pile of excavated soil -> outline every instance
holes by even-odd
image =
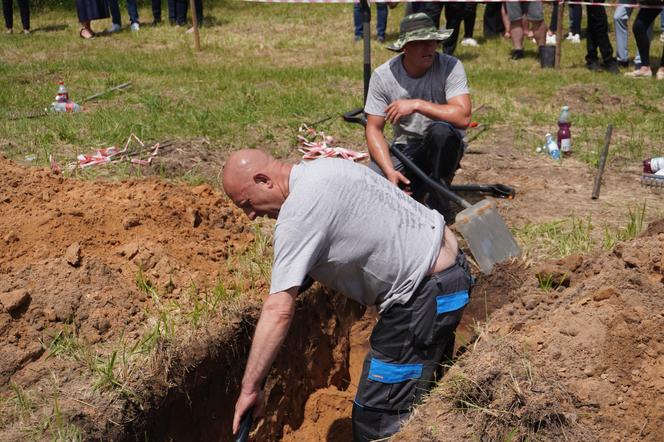
[[[80,324],[80,336],[88,343],[111,340],[122,334],[130,338],[138,337],[144,322],[144,311],[151,300],[137,288],[136,279],[139,270],[156,286],[164,300],[179,298],[192,284],[211,285],[228,275],[224,260],[234,251],[246,247],[253,237],[224,198],[206,185],[189,188],[154,179],[139,181],[105,182],[81,181],[54,176],[47,170],[27,170],[0,158],[0,276],[0,302],[4,307],[0,313],[0,385],[5,385],[9,378],[26,383],[45,374],[40,367],[52,365],[53,361],[45,360],[39,340],[48,329],[66,323]]]
[[[664,221],[653,223],[641,237],[618,245],[611,251],[585,257],[571,256],[563,260],[551,261],[529,270],[523,284],[515,292],[518,302],[509,303],[494,313],[479,340],[470,352],[466,353],[398,436],[397,440],[596,440],[608,441],[629,440],[661,440],[660,429],[664,422],[661,400],[664,389]]]

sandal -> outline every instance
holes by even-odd
[[[79,33],[80,37],[86,39],[90,39],[94,37],[95,36],[94,32],[93,32],[86,28],[81,28]]]

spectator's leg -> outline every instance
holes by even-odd
[[[151,5],[152,6],[153,22],[155,24],[161,22],[161,0],[152,0]]]
[[[445,17],[446,21],[445,28],[454,30],[453,31],[452,35],[442,43],[444,53],[448,55],[453,55],[457,44],[460,31],[461,22],[462,22],[464,14],[464,4],[460,2],[449,2],[445,4]]]
[[[613,18],[614,22],[614,28],[615,30],[617,58],[621,64],[625,64],[629,62],[628,47],[628,29],[627,25],[632,8],[627,8],[624,6],[618,6],[615,10]],[[621,0],[622,4],[625,0]]]
[[[531,28],[533,32],[533,36],[538,46],[544,46],[546,39],[546,24],[544,20],[543,6],[541,1],[528,2],[527,17],[530,23]]]
[[[29,4],[28,0],[18,0],[18,4],[20,12],[23,29],[29,31],[30,29],[30,17]]]
[[[476,20],[477,8],[477,2],[469,2],[464,4],[464,14],[463,18],[464,28],[464,38],[473,38],[474,32],[474,28]]]
[[[426,13],[433,21],[436,28],[440,28],[440,18],[443,6],[443,3],[439,2],[424,2],[424,4],[422,12]]]
[[[377,23],[376,27],[377,37],[380,42],[384,41],[385,39],[388,15],[388,7],[386,3],[376,3],[377,13]]]
[[[130,19],[130,23],[139,23],[138,9],[137,6],[136,0],[126,0],[126,6]]]
[[[121,13],[118,0],[109,0],[108,4],[111,16],[112,22],[114,25],[121,26],[122,22],[121,17]]]
[[[640,9],[637,14],[636,18],[633,25],[633,31],[641,58],[642,69],[650,69],[650,57],[649,59],[650,42],[647,31],[650,26],[660,12],[658,9]]]
[[[172,26],[176,23],[176,1],[174,0],[167,0],[168,14],[169,21]]]
[[[520,2],[507,2],[506,5],[507,14],[510,21],[510,32],[514,50],[517,51],[523,51],[523,43],[524,35],[523,20],[524,12]]]
[[[549,31],[553,34],[556,34],[557,30],[557,20],[558,4],[559,3],[555,2],[553,4],[551,20],[550,21]]]
[[[501,17],[502,13],[502,4],[500,3],[493,2],[486,4],[483,19],[483,34],[484,38],[493,38],[501,35],[505,30]]]
[[[13,29],[13,0],[2,0],[3,12],[5,23],[7,30]]]
[[[504,29],[505,29],[504,34],[505,38],[510,38],[511,36],[511,25],[507,10],[507,3],[501,3],[501,17]]]
[[[354,4],[353,8],[354,28],[354,37],[355,41],[361,40],[363,35],[362,16],[360,2]]]
[[[593,38],[600,51],[602,61],[605,66],[616,63],[613,53],[613,49],[608,36],[608,20],[605,8],[606,7],[593,5],[588,7],[587,11],[589,27],[590,28],[592,23],[593,33]]]
[[[187,0],[175,0],[176,12],[176,24],[179,26],[183,26],[186,24],[187,18],[186,18],[188,2]]]
[[[574,34],[580,35],[581,31],[582,13],[582,5],[569,5],[570,29],[570,31]]]

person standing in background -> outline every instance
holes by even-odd
[[[424,13],[432,19],[436,28],[440,30],[440,18],[443,7],[445,8],[445,28],[452,31],[450,37],[443,41],[443,53],[452,56],[456,48],[460,30],[461,23],[464,17],[464,3],[460,2],[422,2],[422,8],[418,11]]]
[[[461,45],[466,46],[475,47],[479,46],[478,42],[473,38],[475,22],[476,20],[477,6],[477,2],[466,2],[464,8],[463,16],[464,32],[464,36],[461,42]]]
[[[118,0],[108,0],[108,3],[112,19],[112,26],[108,30],[109,33],[117,32],[121,30],[121,15]],[[130,19],[131,29],[134,33],[140,30],[140,25],[136,0],[126,0],[126,5]]]
[[[195,0],[194,3],[196,15],[197,23],[199,27],[203,26],[203,7],[202,0]],[[185,0],[184,2],[185,8],[185,16],[184,20],[186,21],[186,12],[189,6],[189,1]],[[193,33],[193,26],[187,30],[187,33]],[[193,23],[193,18],[192,21]]]
[[[24,34],[30,34],[30,23],[29,0],[18,0],[18,3]],[[13,34],[13,0],[2,0],[3,10],[6,28],[6,34]]]
[[[76,6],[79,22],[81,26],[79,33],[80,37],[86,39],[94,38],[95,34],[91,27],[91,21],[95,20],[108,18],[109,16],[108,6],[105,0],[76,0]]]
[[[384,43],[388,16],[388,5],[385,3],[376,3],[376,15],[377,19],[376,30],[376,40],[380,43]],[[354,28],[354,41],[357,42],[361,40],[363,36],[363,28],[361,6],[359,2],[354,4],[353,8]]]
[[[153,26],[158,25],[162,20],[161,12],[162,4],[161,0],[152,0],[151,5],[152,5],[153,21]],[[171,25],[174,25],[176,21],[175,4],[175,0],[167,0],[168,14],[169,21]]]

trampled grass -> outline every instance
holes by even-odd
[[[154,28],[145,25],[137,35],[127,31],[86,41],[79,38],[73,1],[63,0],[45,10],[33,10],[33,36],[4,36],[0,41],[0,107],[5,118],[0,121],[0,150],[17,159],[33,154],[42,165],[53,152],[60,161],[96,147],[122,143],[132,131],[144,141],[209,137],[213,147],[221,149],[262,146],[281,156],[294,149],[296,127],[361,106],[362,98],[362,45],[352,42],[352,12],[349,4],[315,5],[258,4],[232,0],[206,2],[207,27],[202,29],[202,53],[193,51],[193,37],[180,28],[164,25]],[[588,72],[584,66],[585,45],[563,44],[562,71],[541,69],[535,56],[536,47],[529,41],[526,46],[529,57],[516,63],[508,59],[510,44],[503,39],[483,40],[480,35],[483,6],[479,7],[476,34],[482,44],[478,49],[459,46],[456,54],[465,64],[475,106],[488,105],[480,117],[482,123],[507,125],[515,128],[517,143],[530,150],[541,141],[535,134],[553,129],[561,105],[570,104],[576,149],[587,162],[595,163],[605,126],[611,121],[615,128],[611,156],[632,161],[657,150],[664,123],[660,120],[662,84]],[[86,103],[87,111],[81,114],[8,119],[49,106],[60,79],[64,80],[74,101],[124,82],[133,81],[131,88]],[[320,128],[334,134],[351,147],[363,148],[362,130],[335,118],[321,124]],[[389,11],[388,41],[395,39],[404,6]],[[374,42],[372,46],[373,68],[393,54]],[[139,13],[145,24],[151,20],[148,2],[142,1]],[[110,19],[92,23],[96,31],[110,26]],[[653,39],[652,54],[661,54],[661,42]]]

